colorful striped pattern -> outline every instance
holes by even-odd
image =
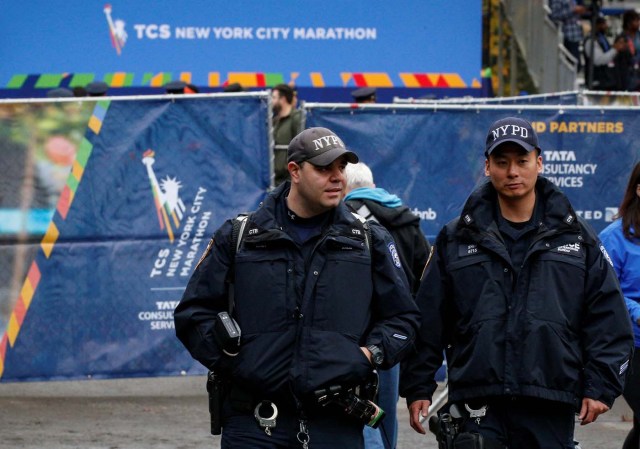
[[[41,242],[40,246],[46,259],[50,257],[59,236],[59,231],[55,221],[66,220],[69,210],[93,148],[93,146],[85,136],[81,144],[66,184],[62,192],[56,209],[58,213],[51,222]],[[14,346],[41,277],[41,273],[37,255],[32,263],[8,322],[7,328],[0,340],[0,379],[3,375],[8,347]],[[95,134],[99,134],[102,124],[110,103],[109,101],[98,101],[88,125],[89,130]]]
[[[466,88],[470,86],[456,73],[397,73],[400,83],[394,83],[392,75],[384,72],[368,73],[341,72],[340,76],[343,86],[370,87],[437,88]],[[219,72],[208,72],[207,77],[207,87],[222,87],[232,83],[237,82],[248,88],[270,87],[282,83],[294,83],[298,79],[308,79],[312,87],[326,87],[325,76],[319,72],[311,72],[302,77],[299,72],[292,72],[288,74],[280,73],[245,72],[228,72],[225,80]],[[10,89],[18,89],[32,86],[36,88],[49,89],[60,87],[67,87],[84,86],[95,79],[95,75],[88,73],[76,74],[41,74],[37,75],[17,74],[10,79],[5,88]],[[127,87],[140,86],[161,87],[171,81],[176,79],[191,83],[193,77],[191,72],[181,72],[176,76],[171,72],[148,72],[136,77],[135,73],[115,72],[103,75],[103,80],[111,87]],[[482,87],[480,81],[474,78],[470,87]]]

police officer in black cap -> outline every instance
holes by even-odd
[[[376,88],[370,87],[364,87],[355,90],[351,92],[352,97],[353,97],[356,103],[376,103]]]
[[[86,87],[86,90],[89,95],[93,97],[100,96],[106,96],[108,89],[108,83],[101,81],[90,82]]]
[[[357,155],[347,149],[339,137],[327,128],[310,128],[297,135],[288,146],[288,168],[291,178],[269,194],[259,208],[248,216],[244,233],[237,248],[233,244],[234,220],[227,221],[215,234],[191,278],[174,315],[177,336],[196,359],[209,369],[226,378],[230,386],[222,408],[222,448],[290,448],[311,447],[316,449],[363,448],[363,428],[365,424],[376,425],[383,414],[365,395],[364,385],[371,384],[373,369],[389,369],[410,349],[418,324],[417,310],[394,244],[388,232],[376,223],[367,223],[349,210],[342,201],[346,184],[344,170],[347,164],[358,162]],[[216,337],[221,313],[229,310],[229,287],[232,282],[234,286],[233,314],[242,335],[239,348],[233,351],[225,350]]]
[[[410,424],[418,432],[425,433],[420,418],[426,416],[436,387],[434,376],[446,354],[450,404],[454,404],[464,417],[459,429],[467,442],[476,441],[478,445],[464,447],[490,447],[526,449],[553,448],[574,449],[575,414],[582,425],[591,423],[608,410],[621,393],[634,343],[628,312],[609,257],[591,226],[576,213],[565,194],[542,175],[542,157],[537,135],[531,123],[519,117],[508,117],[492,123],[487,134],[484,154],[486,180],[471,193],[459,217],[444,226],[437,237],[434,254],[428,262],[416,300],[421,309],[423,321],[415,352],[401,368],[401,394],[406,397],[410,412]]]

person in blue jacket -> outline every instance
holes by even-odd
[[[288,168],[291,180],[282,184],[267,196],[259,208],[248,216],[243,236],[233,258],[233,220],[226,221],[217,231],[194,273],[174,314],[176,334],[194,358],[218,375],[227,379],[230,385],[222,409],[222,448],[363,448],[363,428],[365,424],[375,425],[381,414],[363,395],[375,369],[385,369],[395,365],[410,350],[419,322],[419,315],[391,237],[383,227],[366,221],[350,211],[342,202],[346,185],[344,171],[347,164],[358,162],[358,156],[347,149],[339,137],[327,128],[308,128],[293,138],[288,148]],[[218,314],[229,310],[229,283],[234,286],[234,302],[231,314],[242,332],[238,354],[226,350],[216,338],[219,322]]]
[[[347,194],[343,200],[350,208],[365,219],[378,222],[388,230],[393,238],[404,270],[410,285],[412,294],[416,293],[419,286],[421,276],[430,252],[430,246],[420,227],[420,218],[412,213],[408,206],[403,204],[400,198],[375,185],[371,169],[362,162],[347,165],[345,172],[347,183]],[[388,413],[378,428],[365,427],[365,449],[395,449],[397,442],[398,423],[396,410],[399,398],[398,389],[400,368],[399,364],[387,370],[380,370],[379,381],[378,404]]]
[[[640,345],[640,238],[635,231],[640,228],[640,163],[636,163],[632,171],[615,221],[604,229],[599,236],[607,251],[619,280],[633,326],[636,352]],[[623,396],[633,411],[633,426],[624,442],[623,449],[637,449],[640,445],[640,357],[635,356],[626,379]]]
[[[467,440],[483,439],[486,447],[574,449],[575,412],[582,425],[591,423],[608,410],[621,393],[633,346],[633,337],[626,308],[615,273],[595,232],[574,210],[566,196],[552,183],[542,176],[542,157],[537,135],[530,122],[518,117],[507,117],[491,124],[485,142],[485,175],[489,178],[471,193],[459,217],[446,224],[436,238],[434,255],[428,262],[416,299],[422,313],[422,322],[415,350],[401,365],[401,395],[407,398],[411,427],[425,434],[420,418],[427,415],[437,385],[434,378],[446,352],[450,404],[455,404],[465,418],[459,427]]]

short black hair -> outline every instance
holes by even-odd
[[[293,103],[294,92],[293,88],[286,84],[277,84],[271,89],[278,91],[280,95],[285,97],[288,103],[291,104]]]

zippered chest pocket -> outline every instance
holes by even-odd
[[[260,332],[270,332],[285,330],[287,323],[287,293],[289,284],[293,275],[289,269],[289,261],[283,250],[264,250],[256,249],[242,252],[237,255],[235,265],[235,300],[234,315],[240,326],[243,334],[250,334]]]
[[[326,259],[323,270],[317,273],[318,278],[315,291],[313,325],[317,329],[336,331],[347,334],[358,335],[362,333],[367,326],[370,315],[370,306],[373,293],[371,259],[370,255],[363,241],[353,239],[343,238],[328,241],[323,250]],[[317,274],[309,273],[310,277]]]

